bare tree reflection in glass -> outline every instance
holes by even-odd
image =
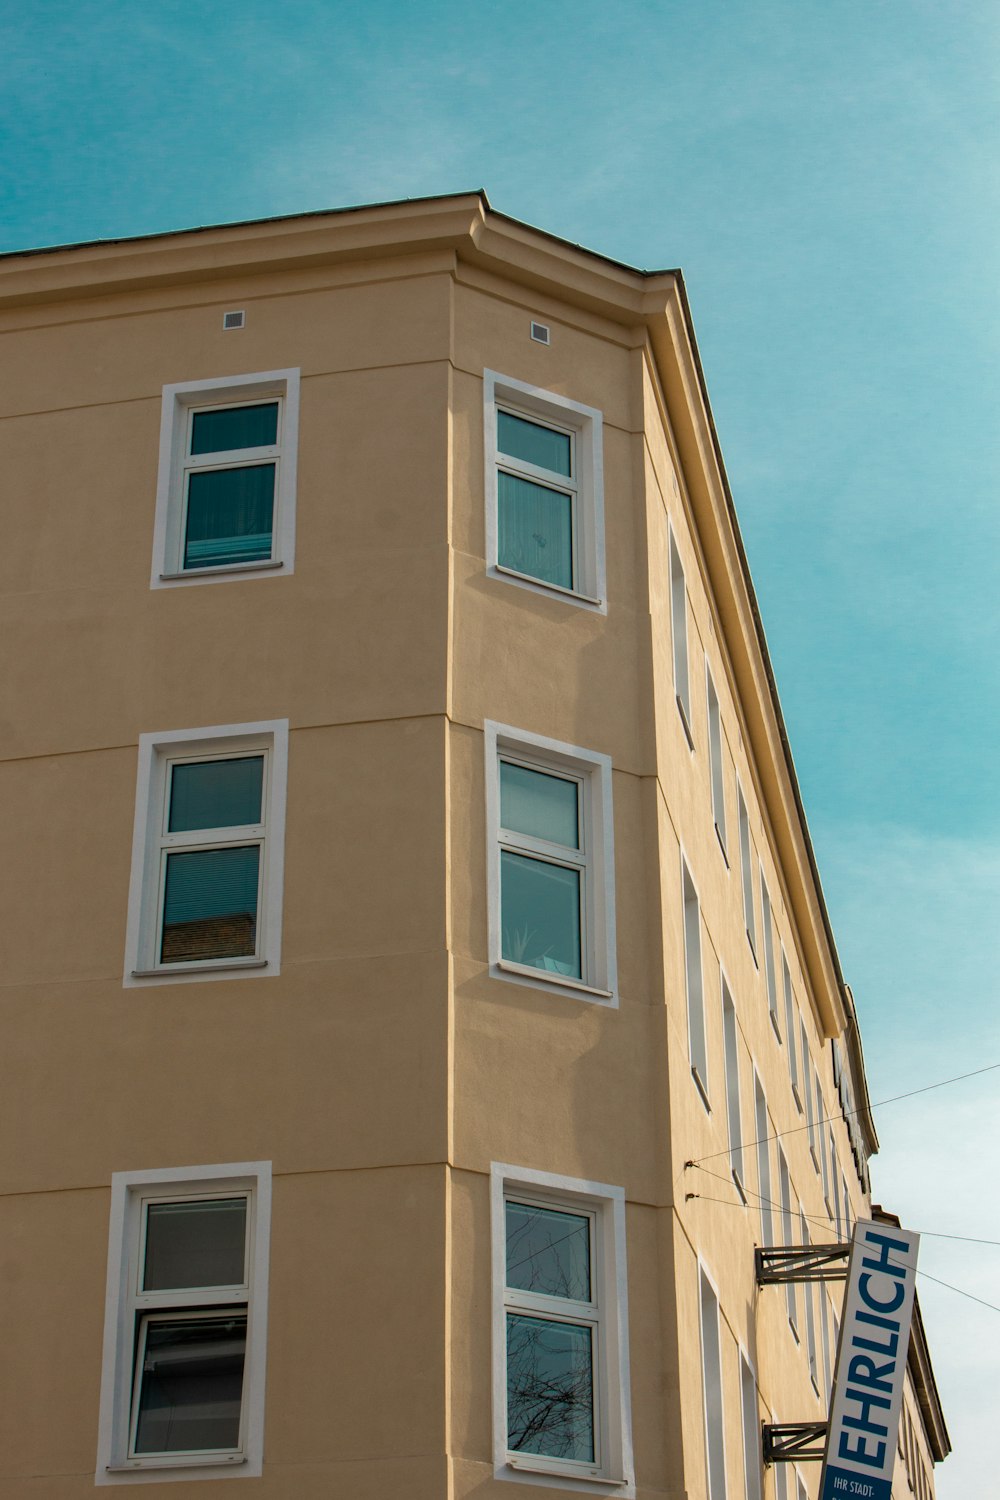
[[[590,1327],[512,1314],[507,1315],[507,1386],[508,1446],[512,1450],[580,1461],[594,1462],[593,1377],[592,1331]]]
[[[507,1312],[507,1398],[508,1449],[585,1462],[595,1461],[593,1385],[594,1331],[591,1297],[591,1216],[561,1211],[541,1205],[508,1200],[506,1207],[506,1279],[509,1299],[522,1303],[522,1308]],[[579,1321],[564,1321],[557,1315],[564,1309],[568,1317],[578,1316]],[[557,1306],[546,1306],[551,1298]]]

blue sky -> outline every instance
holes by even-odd
[[[762,0],[738,6],[717,0],[512,0],[501,8],[465,0],[265,3],[261,0],[35,0],[31,7],[0,0],[0,250],[110,237],[484,186],[498,209],[638,266],[684,268],[717,423],[749,556],[845,971],[858,997],[875,1100],[1000,1059],[996,988],[1000,895],[998,554],[1000,455],[997,426],[1000,10],[986,0]],[[983,1148],[1000,1127],[1000,1071],[878,1112],[883,1154],[875,1164],[876,1193],[915,1227],[1000,1239],[1000,1193],[982,1195]],[[1000,1386],[998,1349],[1000,1317],[925,1282],[921,1294],[957,1453],[938,1475],[941,1500],[986,1492],[987,1396]],[[1000,1304],[1000,1249],[926,1239],[921,1262],[936,1275]]]

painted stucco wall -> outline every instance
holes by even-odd
[[[625,1190],[636,1494],[707,1500],[698,1293],[700,1263],[719,1293],[729,1494],[744,1493],[738,1348],[757,1371],[760,1420],[820,1420],[826,1391],[818,1304],[819,1393],[788,1323],[783,1288],[754,1289],[753,1248],[761,1236],[755,1151],[746,1150],[744,1208],[729,1173],[719,967],[724,966],[738,1016],[743,1141],[754,1142],[753,1067],[787,1155],[794,1192],[820,1241],[836,1239],[789,1078],[780,960],[783,947],[828,1113],[838,1115],[828,1039],[841,997],[824,988],[799,857],[789,855],[793,813],[766,744],[746,598],[717,585],[735,555],[723,508],[691,461],[691,417],[677,405],[682,349],[671,372],[616,280],[599,306],[591,269],[568,261],[563,291],[531,261],[528,231],[511,250],[511,273],[425,224],[402,246],[407,209],[359,235],[332,226],[327,253],[293,259],[251,226],[223,256],[218,239],[149,251],[110,285],[109,256],[95,251],[94,284],[80,291],[72,251],[41,267],[43,291],[0,276],[5,484],[11,505],[0,569],[4,951],[0,1345],[16,1352],[0,1374],[0,1494],[70,1500],[93,1489],[111,1173],[127,1170],[269,1159],[274,1171],[264,1477],[245,1481],[273,1499],[511,1494],[493,1475],[489,1175],[492,1161],[615,1185]],[[290,734],[281,975],[135,989],[122,988],[138,736],[156,731],[288,718]],[[615,1006],[491,975],[487,947],[486,719],[612,757],[618,988]],[[302,377],[295,573],[152,591],[149,587],[161,391],[164,384],[296,367]],[[483,371],[489,368],[603,412],[607,614],[485,575]],[[709,1109],[691,1077],[684,971],[681,851],[701,898]],[[749,806],[758,932],[762,865],[774,913],[780,1037],[769,1022],[761,943],[754,958],[743,925],[735,777]],[[687,580],[692,749],[677,711],[673,687],[668,525]],[[729,861],[713,828],[704,662],[720,697]],[[864,1206],[842,1119],[832,1127],[854,1214]],[[212,1496],[224,1481],[183,1481],[170,1494]],[[222,332],[223,310],[246,308],[246,329]],[[531,317],[551,325],[549,348],[529,339]]]

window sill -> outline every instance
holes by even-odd
[[[769,1016],[773,1032],[779,1045],[783,1045],[776,1012],[769,1010]]]
[[[116,1474],[196,1468],[241,1465],[247,1463],[246,1454],[193,1453],[180,1455],[168,1454],[133,1458],[106,1465],[106,1472]]]
[[[712,1110],[707,1089],[701,1078],[696,1066],[692,1063],[691,1068],[691,1075],[707,1112],[711,1114]]]
[[[147,969],[135,969],[131,971],[131,978],[145,978],[179,976],[183,975],[260,969],[268,966],[269,960],[265,958],[249,958],[247,959],[221,960],[209,962],[158,966]]]
[[[736,1168],[731,1168],[731,1172],[732,1178],[744,1206],[748,1205],[748,1195],[740,1176]]]
[[[748,943],[755,967],[759,969],[759,965],[754,938],[751,934],[749,928],[745,929]]]
[[[507,1467],[518,1472],[550,1476],[560,1480],[569,1480],[589,1485],[602,1485],[610,1487],[624,1487],[628,1482],[625,1478],[609,1477],[596,1473],[586,1473],[576,1469],[551,1468],[537,1463],[526,1462],[510,1456],[507,1460]]]
[[[489,571],[503,580],[510,580],[547,594],[553,594],[571,602],[579,603],[595,608],[604,608],[605,601],[598,597],[589,595],[579,590],[568,588],[533,577],[496,562]]]
[[[821,1167],[819,1158],[816,1150],[810,1143],[810,1154],[812,1158],[815,1170],[818,1175],[821,1173]]]
[[[285,563],[279,558],[259,561],[190,569],[182,571],[160,572],[159,577],[161,581],[172,582],[189,580],[195,578],[239,575],[245,573],[282,569]]]
[[[553,971],[537,969],[502,959],[496,961],[492,967],[503,975],[508,974],[528,979],[542,987],[551,987],[558,990],[566,990],[592,996],[605,1001],[612,1001],[615,997],[613,992],[587,984],[570,976],[563,976]]]
[[[689,721],[689,714],[680,696],[675,693],[675,701],[690,751],[694,752],[695,746],[692,732]]]
[[[727,850],[723,834],[717,822],[714,823],[716,836],[719,844],[720,849],[727,871],[730,869]]]
[[[803,1114],[803,1105],[797,1085],[793,1081],[792,1086],[792,1091],[794,1100],[799,1114]]]

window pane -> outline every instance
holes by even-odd
[[[264,756],[253,757],[178,764],[172,766],[168,832],[254,825],[260,824]]]
[[[509,1313],[507,1319],[507,1401],[508,1447],[512,1450],[586,1462],[595,1460],[592,1361],[592,1332],[589,1327],[555,1322]]]
[[[264,446],[273,446],[277,440],[278,402],[267,404],[196,412],[193,417],[192,428],[191,453],[195,455]]]
[[[231,1449],[238,1448],[247,1324],[246,1314],[160,1321],[145,1320],[145,1341],[138,1404],[135,1452],[140,1454]]]
[[[502,411],[498,411],[497,443],[500,452],[567,477],[571,477],[572,438],[568,435]]]
[[[164,963],[253,955],[255,951],[259,855],[259,845],[243,847],[169,854],[167,860],[162,943],[160,961]]]
[[[501,826],[506,829],[549,841],[570,848],[579,848],[579,784],[575,781],[507,762],[500,761],[501,812]]]
[[[572,977],[581,978],[580,871],[503,851],[501,855],[502,956],[510,961]]]
[[[724,1438],[725,1424],[724,1419],[718,1303],[706,1278],[701,1276],[701,1322],[704,1396],[708,1449],[708,1500],[726,1500],[726,1484]]]
[[[191,472],[188,484],[188,503],[183,566],[187,569],[269,559],[271,555],[275,464]]]
[[[245,1277],[245,1252],[247,1201],[244,1196],[213,1201],[148,1204],[143,1279],[144,1291],[244,1284]]]
[[[506,1205],[506,1274],[508,1287],[590,1302],[590,1221],[588,1217],[508,1201]]]
[[[570,495],[501,472],[498,477],[498,560],[501,565],[536,579],[570,589],[574,587],[573,566],[573,503]]]

